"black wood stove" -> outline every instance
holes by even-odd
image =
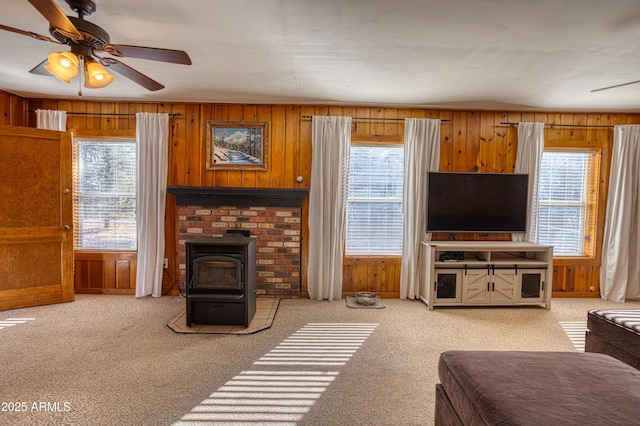
[[[242,325],[247,327],[255,314],[256,306],[256,242],[255,238],[237,234],[229,233],[221,237],[186,241],[186,325],[191,327],[192,323],[207,325]]]

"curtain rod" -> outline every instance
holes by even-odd
[[[549,124],[545,123],[545,127],[571,127],[594,128],[613,128],[614,126],[599,125],[577,124]],[[512,126],[516,126],[520,123],[514,122],[501,122],[500,124]]]
[[[363,121],[403,121],[406,119],[404,118],[396,118],[374,117],[352,117],[352,120]],[[313,116],[304,115],[300,118],[307,119],[311,119]],[[442,118],[441,122],[448,122],[451,120],[443,119]],[[408,118],[413,118],[411,117],[405,117]]]
[[[85,115],[104,116],[127,117],[135,117],[135,113],[109,113],[89,112],[67,112],[67,115]],[[181,116],[181,114],[179,113],[172,113],[174,114],[169,114],[169,117],[174,117]],[[28,110],[28,112],[36,112],[36,110]]]
[[[545,127],[570,127],[593,128],[614,128],[614,126],[601,125],[575,124],[546,124],[545,122]],[[352,117],[352,120],[365,121],[402,121],[406,118],[388,118],[382,117],[378,118],[372,117]],[[519,124],[516,122],[501,122],[500,124],[512,126],[516,126]],[[300,118],[306,119],[310,119],[314,116],[305,115]],[[441,122],[450,122],[451,120],[446,119],[442,119]]]

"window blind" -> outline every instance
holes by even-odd
[[[346,255],[401,255],[402,248],[403,214],[402,210],[404,157],[404,149],[402,145],[395,146],[352,146],[350,153],[349,182],[347,201],[347,222]]]
[[[74,141],[74,247],[80,249],[136,250],[136,206],[137,150],[135,141],[80,141]]]
[[[581,256],[585,254],[584,246],[585,222],[587,215],[587,187],[593,153],[589,152],[564,152],[544,151],[542,158],[540,174],[539,199],[539,243],[554,246],[554,255],[565,256]]]

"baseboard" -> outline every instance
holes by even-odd
[[[600,296],[599,292],[552,292],[552,298],[600,298]]]
[[[76,288],[74,290],[75,294],[106,294],[127,295],[135,295],[135,289],[122,289],[100,288]]]

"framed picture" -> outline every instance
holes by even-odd
[[[206,170],[254,170],[263,171],[267,170],[268,138],[268,124],[264,122],[240,122],[206,121]]]

